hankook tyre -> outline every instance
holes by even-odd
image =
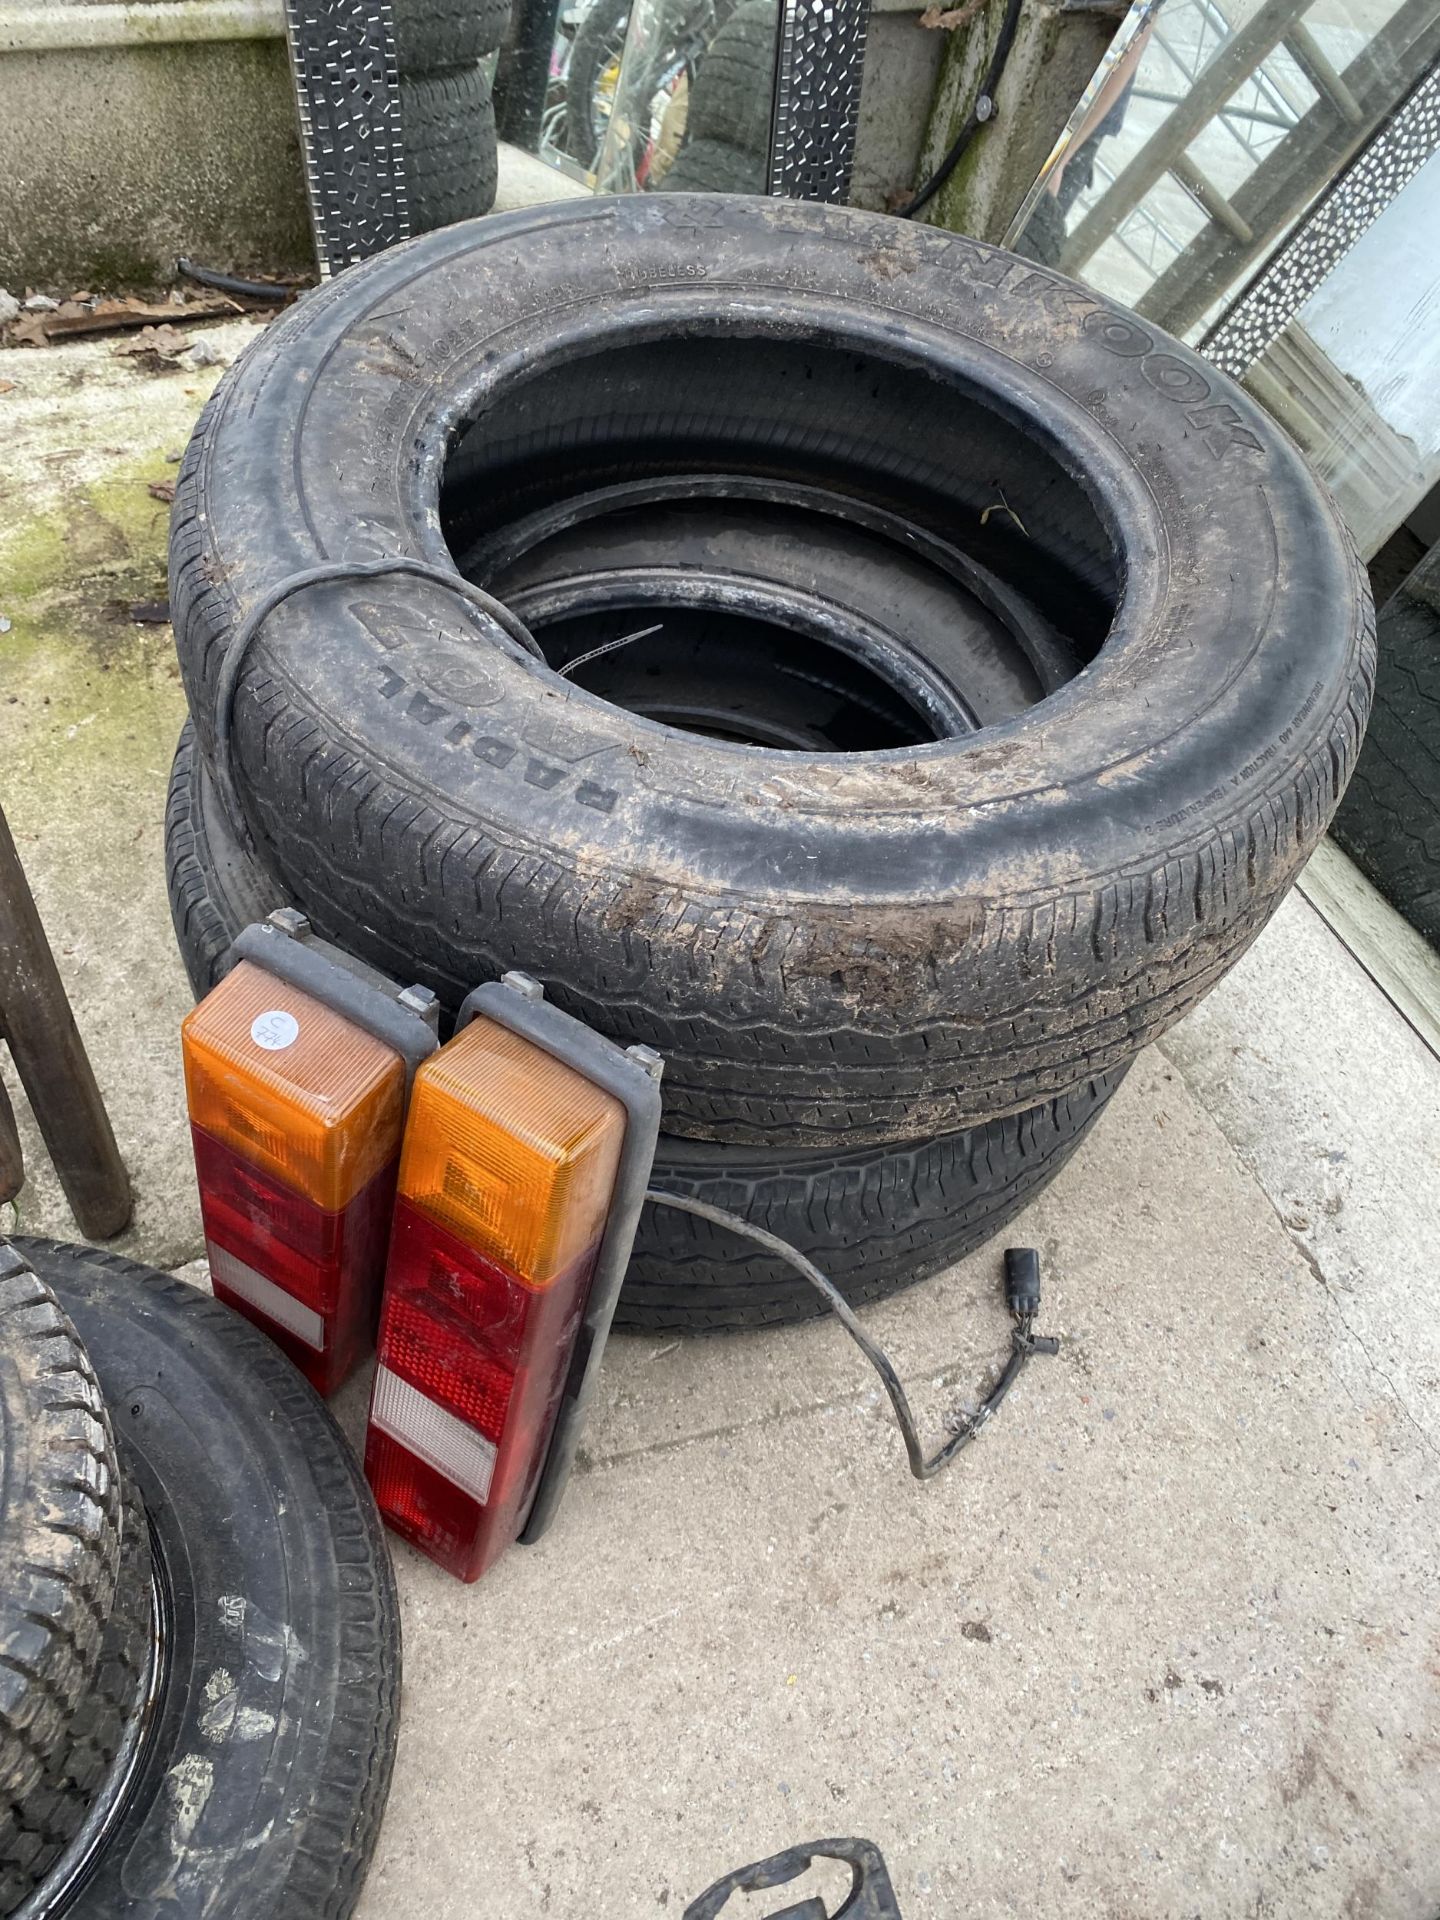
[[[1280,428],[1198,355],[1083,287],[975,241],[837,207],[719,196],[654,195],[534,210],[435,235],[362,264],[284,315],[231,372],[201,418],[180,473],[172,530],[172,603],[183,672],[203,751],[214,752],[219,667],[242,612],[293,571],[323,561],[415,553],[443,565],[456,544],[576,489],[654,474],[739,471],[850,493],[952,541],[1037,603],[1088,664],[1038,706],[977,733],[876,751],[809,753],[696,736],[607,704],[519,652],[442,587],[399,578],[313,589],[278,608],[248,650],[233,707],[234,776],[265,864],[329,932],[380,966],[418,973],[452,1005],[474,980],[518,964],[540,976],[556,1003],[621,1041],[650,1043],[666,1056],[666,1130],[694,1138],[817,1147],[911,1140],[1031,1107],[1121,1065],[1205,994],[1256,937],[1325,829],[1354,763],[1370,699],[1374,624],[1366,585],[1336,512]]]

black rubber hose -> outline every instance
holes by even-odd
[[[185,257],[176,260],[176,272],[183,277],[224,293],[283,304],[303,290],[303,284],[282,284],[246,278],[203,266]]]
[[[995,94],[1003,74],[1018,26],[1023,0],[1008,0],[988,70],[965,122],[940,164],[911,200],[897,210],[897,218],[912,218],[927,205],[951,177],[978,130],[993,117],[995,110]]]

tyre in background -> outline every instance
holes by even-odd
[[[25,1811],[65,1742],[75,1711],[91,1689],[116,1592],[124,1520],[118,1458],[104,1397],[83,1346],[50,1289],[0,1239],[0,1884],[11,1884],[31,1867],[47,1838]]]
[[[395,53],[400,75],[413,76],[440,69],[472,65],[500,47],[508,25],[511,8],[510,0],[391,0]]]
[[[493,207],[498,182],[498,150],[490,81],[479,65],[417,75],[400,75],[399,102],[406,189],[411,232],[417,235],[482,215]]]
[[[1435,545],[1385,604],[1378,617],[1375,697],[1369,730],[1349,789],[1332,826],[1333,836],[1395,907],[1440,951],[1440,546]]]

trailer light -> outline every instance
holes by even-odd
[[[628,1256],[659,1123],[658,1060],[625,1053],[541,1001],[533,984],[511,975],[471,995],[455,1038],[418,1070],[405,1136],[384,1292],[365,1466],[382,1513],[392,1526],[460,1579],[474,1580],[519,1536],[537,1538],[558,1502]]]
[[[314,940],[300,915],[286,914],[277,926],[248,928],[235,945],[241,959],[183,1023],[182,1042],[188,1104],[207,1251],[215,1295],[264,1329],[323,1394],[333,1392],[372,1345],[387,1248],[409,1075],[436,1043],[423,998],[411,998]]]

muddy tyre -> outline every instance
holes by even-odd
[[[980,733],[876,753],[790,754],[679,733],[589,696],[513,651],[443,588],[401,579],[313,590],[284,604],[249,648],[231,712],[235,782],[265,864],[329,932],[380,966],[420,973],[453,1006],[474,981],[518,964],[541,976],[556,1003],[621,1041],[650,1043],[666,1056],[666,1131],[736,1143],[851,1147],[940,1134],[1037,1105],[1128,1060],[1205,994],[1262,929],[1329,822],[1359,750],[1374,667],[1369,594],[1337,514],[1279,428],[1200,357],[1089,291],[980,243],[844,209],[713,196],[655,195],[532,211],[445,234],[365,263],[279,320],[233,371],[203,414],[181,470],[172,530],[172,601],[183,673],[203,751],[215,753],[217,675],[241,610],[300,566],[407,551],[447,562],[446,529],[469,537],[566,490],[646,472],[776,472],[865,498],[960,543],[1062,624],[1088,665],[1040,706]]]
[[[167,890],[177,942],[196,1000],[208,993],[223,975],[236,931],[264,919],[275,909],[291,904],[288,898],[238,846],[196,751],[193,727],[188,721],[182,730],[170,776],[165,823]]]
[[[703,1199],[777,1233],[817,1261],[855,1306],[886,1297],[951,1265],[988,1240],[1048,1185],[1086,1136],[1124,1075],[1088,1081],[1036,1109],[938,1139],[838,1152],[778,1154],[660,1135],[650,1184]],[[813,1317],[824,1310],[813,1288],[752,1244],[693,1215],[649,1206],[642,1211],[614,1325],[631,1331],[705,1331],[785,1324]],[[172,771],[167,818],[167,851],[177,938],[198,997],[222,976],[227,949],[263,892],[243,852],[230,841],[187,726]]]
[[[0,1880],[25,1873],[46,1838],[31,1797],[43,1792],[76,1713],[92,1684],[116,1594],[123,1520],[122,1496],[115,1444],[101,1389],[77,1333],[48,1287],[0,1239]]]
[[[396,1588],[380,1521],[357,1462],[325,1406],[270,1341],[219,1303],[172,1277],[90,1248],[20,1238],[14,1244],[59,1299],[96,1360],[126,1471],[133,1476],[150,1523],[160,1612],[167,1624],[153,1713],[129,1788],[106,1823],[67,1915],[86,1920],[346,1920],[359,1896],[378,1835],[394,1757],[400,1692],[400,1642]]]

